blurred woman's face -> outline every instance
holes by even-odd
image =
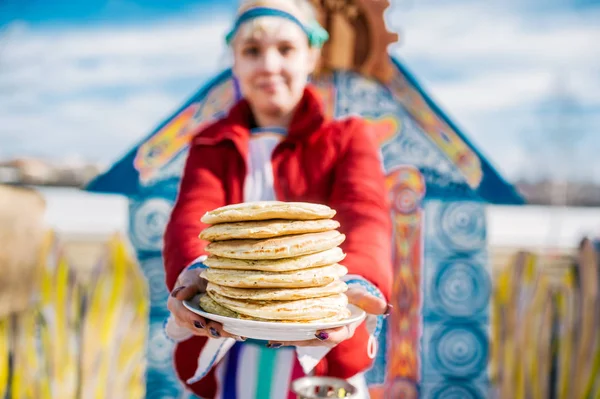
[[[251,26],[242,26],[233,43],[234,62],[233,67],[234,74],[238,80],[242,93],[255,112],[276,116],[291,113],[302,97],[310,73],[314,70],[317,58],[316,52],[309,47],[308,40],[301,28],[292,22],[281,19],[272,19],[268,21],[250,21]]]

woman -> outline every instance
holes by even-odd
[[[346,238],[341,247],[347,255],[343,263],[348,269],[353,282],[348,292],[349,300],[374,315],[388,314],[392,277],[391,254],[391,225],[383,174],[377,146],[360,119],[330,120],[326,117],[316,91],[307,82],[318,61],[322,44],[327,40],[327,33],[318,24],[309,0],[250,0],[240,7],[236,21],[227,38],[233,53],[233,72],[244,98],[224,118],[203,129],[192,140],[178,195],[164,237],[164,254],[167,284],[172,293],[167,305],[173,317],[166,330],[179,341],[174,354],[177,373],[191,391],[204,398],[223,397],[283,398],[289,395],[289,382],[308,373],[349,379],[362,389],[362,397],[368,397],[362,375],[372,364],[373,333],[365,324],[318,332],[314,340],[299,342],[244,342],[244,337],[232,337],[223,330],[220,324],[203,318],[185,309],[181,302],[205,289],[205,282],[197,276],[207,242],[199,241],[198,235],[206,226],[199,221],[205,212],[227,204],[264,200],[301,201],[327,204],[337,211],[336,217]]]

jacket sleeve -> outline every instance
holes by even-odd
[[[224,163],[219,161],[218,151],[217,147],[195,145],[191,145],[184,169],[177,198],[165,230],[164,237],[163,257],[166,275],[166,283],[169,290],[173,289],[177,279],[182,270],[199,257],[206,254],[204,249],[208,243],[198,238],[199,233],[208,226],[200,221],[201,217],[208,211],[224,205],[226,201],[223,179],[224,171]]]
[[[340,134],[349,134],[334,173],[333,187],[329,205],[337,212],[335,217],[340,223],[340,231],[346,235],[346,240],[341,246],[347,256],[341,263],[348,268],[349,274],[358,275],[377,287],[389,303],[392,289],[392,228],[389,204],[384,174],[377,145],[364,122],[358,119],[352,119]],[[339,344],[326,355],[327,375],[343,378],[349,378],[358,373],[367,370],[372,364],[373,360],[369,358],[367,348],[369,337],[365,322],[357,328],[353,337]]]
[[[350,134],[344,147],[334,173],[333,187],[330,199],[330,206],[337,211],[335,218],[340,222],[340,231],[347,236],[341,247],[347,255],[342,263],[348,268],[350,274],[360,275],[375,285],[389,302],[392,285],[392,227],[388,197],[379,149],[365,123],[359,119],[351,119],[344,134]]]

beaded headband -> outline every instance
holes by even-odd
[[[303,24],[300,20],[290,13],[275,8],[265,7],[255,7],[244,12],[238,16],[233,27],[225,37],[226,43],[229,45],[242,24],[250,20],[266,16],[270,16],[283,18],[292,22],[299,26],[304,31],[308,38],[310,46],[313,47],[321,48],[325,42],[329,39],[329,34],[315,19],[309,24]]]

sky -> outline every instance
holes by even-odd
[[[109,165],[147,135],[211,77],[229,64],[222,38],[234,11],[234,1],[148,0],[0,0],[0,160],[24,155],[54,160],[85,160]],[[439,105],[508,179],[546,175],[600,181],[600,72],[600,0],[394,0],[385,15],[388,28],[400,34],[400,41],[389,50],[405,64]]]

